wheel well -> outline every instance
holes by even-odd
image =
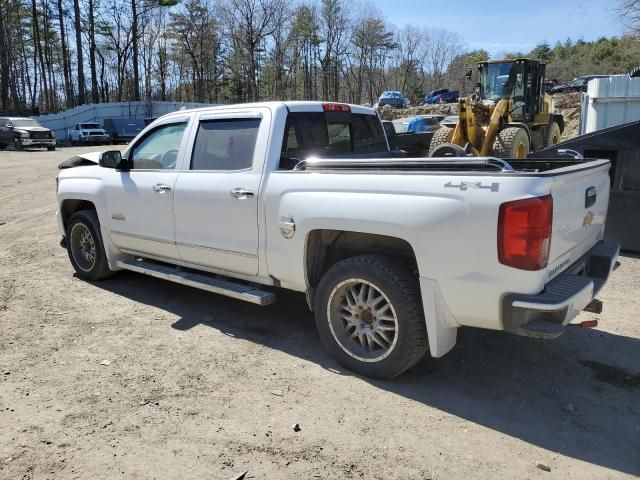
[[[96,210],[95,205],[91,202],[84,200],[80,200],[71,199],[67,200],[64,200],[61,205],[60,210],[65,228],[72,215],[79,211],[84,210]]]
[[[405,240],[395,237],[365,233],[334,230],[314,230],[307,236],[305,263],[307,284],[311,292],[313,291],[326,271],[339,261],[352,257],[364,254],[379,254],[406,259],[413,270],[417,272],[417,264],[415,254],[410,244]]]

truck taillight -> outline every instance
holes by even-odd
[[[500,207],[498,221],[498,256],[500,263],[515,268],[532,271],[544,269],[548,263],[552,232],[553,210],[553,202],[551,194],[546,196],[531,198],[504,203]]]
[[[326,112],[344,112],[349,113],[351,112],[351,108],[348,104],[332,103],[323,103],[323,111]]]

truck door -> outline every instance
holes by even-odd
[[[188,117],[178,119],[168,119],[136,140],[126,154],[130,167],[129,171],[113,171],[107,176],[105,185],[107,218],[110,236],[114,244],[121,249],[151,256],[172,259],[179,259],[175,238],[175,229],[173,212],[174,204],[174,189],[178,175],[176,166],[184,154]]]
[[[180,256],[185,262],[206,267],[255,276],[258,272],[258,248],[259,244],[258,221],[259,190],[268,144],[268,128],[260,128],[270,111],[262,109],[253,112],[214,114],[201,114],[193,128],[190,143],[190,158],[185,159],[189,169],[181,172],[176,185],[174,207],[177,245]]]

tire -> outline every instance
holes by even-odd
[[[444,126],[436,130],[431,140],[429,150],[429,156],[431,157],[434,150],[441,145],[449,143],[453,134],[453,129],[448,127]]]
[[[494,156],[505,159],[525,159],[529,153],[530,150],[529,137],[525,129],[517,127],[509,127],[499,132],[494,142],[493,151]]]
[[[13,143],[14,147],[14,150],[18,151],[22,151],[24,148],[21,141],[20,140],[16,138]]]
[[[545,148],[559,143],[561,136],[561,132],[560,127],[557,122],[552,122],[545,130],[544,146]]]
[[[115,272],[110,270],[108,264],[101,236],[98,218],[95,210],[83,210],[74,214],[69,221],[66,230],[67,249],[70,260],[79,278],[92,281],[101,280],[112,276]]]
[[[0,150],[4,150],[7,146],[6,144],[0,143]]]
[[[421,304],[417,277],[407,266],[391,258],[378,255],[364,255],[346,259],[337,263],[324,275],[318,286],[314,304],[316,326],[322,342],[330,354],[345,368],[369,377],[382,378],[392,378],[399,375],[419,361],[427,351],[427,332]],[[343,318],[351,313],[350,319]]]
[[[50,151],[54,151],[56,150],[56,146],[47,146],[47,150]]]

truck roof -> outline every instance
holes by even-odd
[[[190,114],[196,112],[211,112],[232,110],[250,108],[257,108],[264,107],[272,109],[285,108],[292,112],[324,112],[323,105],[329,103],[347,105],[351,108],[352,113],[361,114],[377,115],[376,111],[369,107],[341,102],[305,101],[288,101],[284,102],[273,101],[269,102],[261,102],[238,104],[222,105],[175,111],[164,116],[171,116],[185,114]]]

